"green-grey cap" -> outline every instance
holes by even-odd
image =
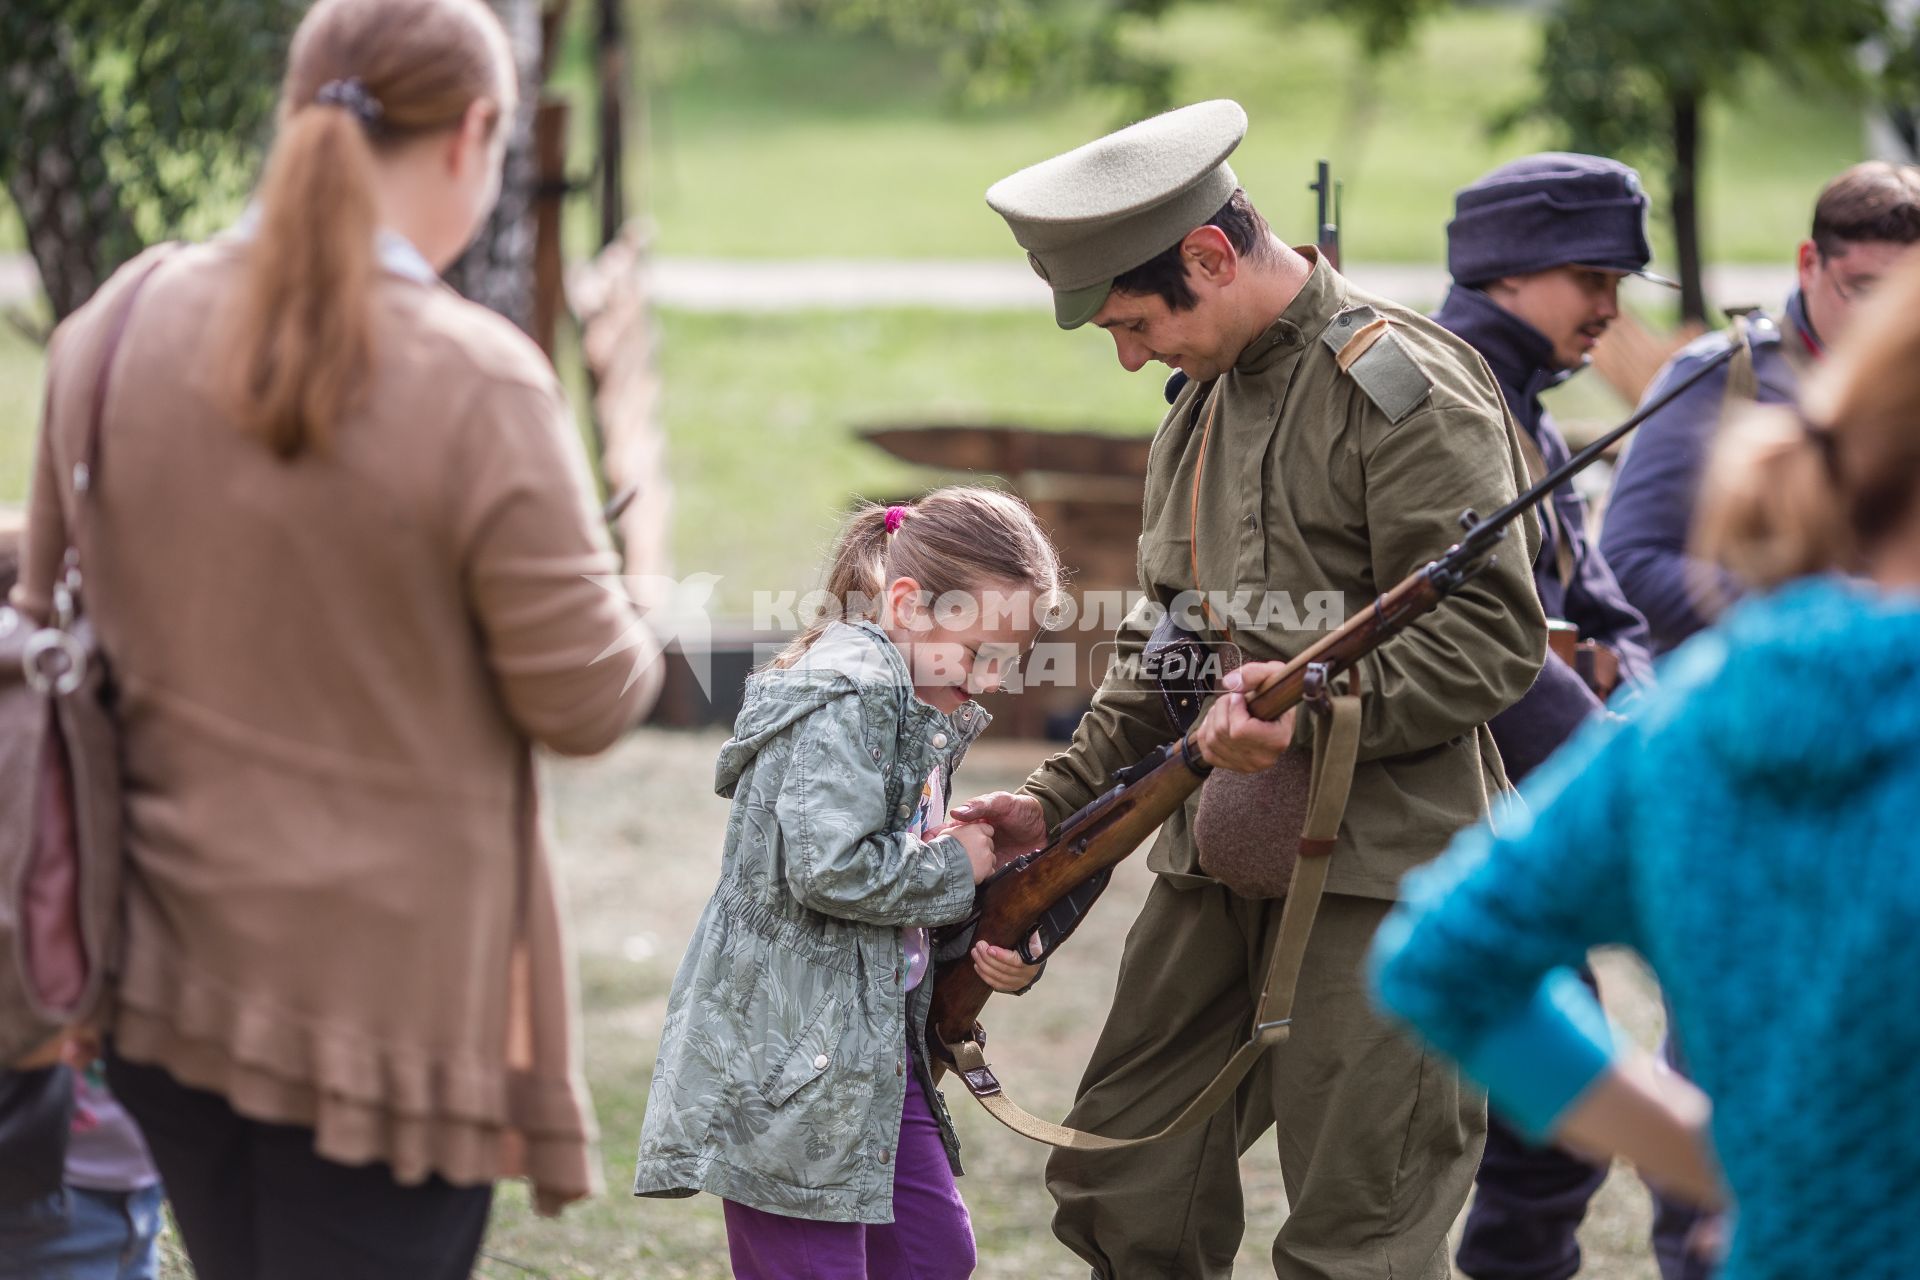
[[[1036,272],[1053,290],[1057,324],[1068,330],[1088,322],[1103,306],[1114,278],[1156,257],[1224,207],[1239,183],[1225,161],[1246,134],[1247,116],[1238,103],[1221,98],[1184,107],[1148,119],[1022,170],[994,184],[985,195],[989,205],[1005,219]]]

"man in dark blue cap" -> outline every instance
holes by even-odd
[[[1547,152],[1508,163],[1460,191],[1448,230],[1451,288],[1434,319],[1475,347],[1487,361],[1519,426],[1536,479],[1568,458],[1569,448],[1539,398],[1586,366],[1596,343],[1618,314],[1617,289],[1622,276],[1639,275],[1667,283],[1645,271],[1651,254],[1644,228],[1647,203],[1634,169],[1606,158]],[[1535,563],[1535,582],[1548,616],[1576,625],[1581,639],[1600,643],[1618,657],[1621,678],[1634,683],[1649,676],[1648,629],[1586,533],[1585,503],[1569,483],[1557,490],[1546,512],[1546,537]],[[1573,668],[1549,662],[1527,696],[1491,723],[1510,777],[1517,781],[1547,756],[1602,704]]]
[[[1536,480],[1569,457],[1569,448],[1541,403],[1540,394],[1578,372],[1617,313],[1617,288],[1624,275],[1644,275],[1651,254],[1644,228],[1647,203],[1634,169],[1607,158],[1548,152],[1504,165],[1458,192],[1447,248],[1453,285],[1434,319],[1476,348],[1487,361],[1521,430]],[[1457,1262],[1473,1280],[1565,1280],[1579,1270],[1578,1227],[1607,1170],[1558,1149],[1533,1147],[1494,1116]],[[1650,675],[1649,632],[1586,531],[1585,504],[1569,483],[1555,492],[1546,513],[1546,537],[1534,565],[1535,583],[1546,611],[1614,655],[1623,681],[1636,684]],[[1509,775],[1518,782],[1603,707],[1602,694],[1565,662],[1549,660],[1526,697],[1490,722]]]

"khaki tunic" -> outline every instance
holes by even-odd
[[[1467,1197],[1483,1140],[1484,1104],[1442,1064],[1374,1016],[1364,990],[1363,955],[1404,871],[1438,851],[1505,781],[1485,720],[1526,693],[1545,656],[1545,622],[1531,579],[1537,527],[1523,521],[1494,566],[1365,661],[1361,761],[1300,976],[1291,1040],[1262,1059],[1227,1106],[1196,1133],[1130,1152],[1055,1151],[1047,1166],[1056,1234],[1102,1277],[1172,1275],[1207,1280],[1228,1276],[1244,1229],[1237,1157],[1276,1126],[1290,1215],[1273,1244],[1274,1274],[1286,1280],[1372,1280],[1385,1274],[1435,1280],[1447,1274],[1447,1231]],[[1253,625],[1234,625],[1233,639],[1251,659],[1290,658],[1318,639],[1310,593],[1333,592],[1349,616],[1454,543],[1465,508],[1489,512],[1515,495],[1525,473],[1514,427],[1491,375],[1473,350],[1419,315],[1359,291],[1320,261],[1291,305],[1212,386],[1186,386],[1154,438],[1138,561],[1144,592],[1170,607],[1182,591],[1247,595]],[[1204,1086],[1248,1035],[1264,962],[1280,920],[1279,903],[1239,898],[1198,872],[1189,822],[1197,799],[1164,825],[1147,864],[1160,875],[1126,943],[1113,1005],[1066,1123],[1120,1137],[1162,1127]],[[1174,734],[1156,688],[1109,677],[1067,751],[1046,762],[1025,784],[1055,822],[1105,788],[1110,773]],[[1344,307],[1369,303],[1434,385],[1396,425],[1339,366],[1320,334]],[[1139,652],[1145,620],[1131,620],[1118,635],[1123,656]],[[1263,616],[1261,593],[1287,593]]]
[[[1223,603],[1242,592],[1255,626],[1232,626],[1232,639],[1250,660],[1289,659],[1320,638],[1312,593],[1337,592],[1348,618],[1454,543],[1465,509],[1488,513],[1515,496],[1527,478],[1516,430],[1491,374],[1475,350],[1417,313],[1359,290],[1317,257],[1311,277],[1282,315],[1214,383],[1186,385],[1154,436],[1137,561],[1142,591],[1165,606],[1195,587]],[[1365,690],[1359,761],[1327,891],[1391,899],[1404,872],[1438,852],[1454,832],[1479,816],[1505,781],[1486,721],[1527,692],[1545,656],[1545,620],[1529,573],[1540,535],[1529,516],[1516,524],[1492,567],[1361,664]],[[1046,761],[1025,783],[1055,823],[1105,790],[1112,772],[1174,736],[1158,690],[1140,679],[1110,678],[1098,691],[1068,750]],[[1343,371],[1319,336],[1340,310],[1365,302],[1391,321],[1394,333],[1434,384],[1430,395],[1396,425]],[[1165,824],[1147,865],[1178,883],[1199,876],[1189,828],[1197,797]],[[1116,636],[1122,659],[1138,654],[1149,629],[1136,610]],[[1192,550],[1195,472],[1199,470],[1197,580]]]

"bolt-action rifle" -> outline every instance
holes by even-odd
[[[1076,929],[1114,869],[1203,784],[1209,771],[1190,731],[1115,774],[1111,788],[1058,825],[1043,847],[1006,861],[979,885],[975,914],[959,927],[973,926],[975,939],[1016,950],[1029,965],[1046,957]],[[1484,519],[1469,509],[1460,519],[1464,533],[1458,543],[1376,599],[1372,605],[1297,655],[1260,689],[1247,691],[1248,711],[1261,719],[1274,721],[1299,704],[1331,694],[1335,680],[1493,563],[1495,548],[1512,522],[1594,461],[1639,424],[1695,385],[1742,348],[1737,341],[1500,509]],[[991,992],[964,955],[941,966],[936,973],[929,1028],[937,1073],[956,1063],[952,1046],[968,1046],[967,1084],[978,1098],[1000,1092],[977,1049],[985,1040],[977,1019]]]

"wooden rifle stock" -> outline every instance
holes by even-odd
[[[1043,848],[1008,862],[981,884],[973,938],[1018,951],[1030,962],[1043,958],[1071,933],[1085,907],[1075,907],[1065,919],[1048,920],[1075,891],[1104,876],[1129,855],[1205,781],[1207,769],[1188,734],[1159,749],[1115,778],[1117,785],[1061,824]],[[1274,721],[1303,701],[1331,692],[1332,680],[1445,598],[1450,571],[1442,560],[1417,571],[1361,613],[1288,662],[1281,672],[1247,699],[1251,714]],[[936,974],[930,1024],[935,1054],[944,1057],[946,1045],[981,1035],[976,1020],[992,992],[964,956],[943,966]],[[1040,952],[1029,953],[1027,941],[1037,930],[1043,938]]]
[[[1115,775],[1113,787],[1062,823],[1041,848],[1007,862],[979,885],[976,914],[954,928],[974,927],[974,940],[1018,951],[1030,964],[1046,956],[1073,931],[1110,873],[1201,786],[1210,767],[1202,761],[1189,732]],[[1331,693],[1333,680],[1433,608],[1492,562],[1493,550],[1510,523],[1596,459],[1635,427],[1701,381],[1742,348],[1736,343],[1714,356],[1488,518],[1469,511],[1462,516],[1463,538],[1443,555],[1407,577],[1362,612],[1290,660],[1274,678],[1247,698],[1250,714],[1273,721],[1301,703]],[[949,1045],[985,1037],[976,1020],[992,992],[964,955],[937,968],[929,1023],[936,1075],[944,1070]],[[1038,931],[1041,949],[1031,952],[1028,939]]]

